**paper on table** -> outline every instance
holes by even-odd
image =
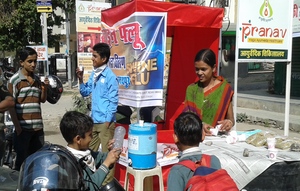
[[[165,166],[177,163],[179,161],[178,158],[178,149],[176,145],[175,144],[161,143],[157,143],[157,161],[160,166]],[[128,166],[128,140],[126,139],[124,139],[123,144],[123,149],[119,159],[118,163],[124,166]]]

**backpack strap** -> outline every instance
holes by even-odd
[[[202,154],[202,157],[200,163],[201,161],[200,165],[203,166],[207,167],[211,167],[211,155]]]
[[[197,166],[196,163],[198,162],[194,162],[190,160],[182,160],[184,161],[180,161],[178,164],[182,165],[188,168],[192,171],[194,172],[196,170]]]
[[[211,157],[210,155],[202,154],[202,156],[200,160],[201,161],[192,162],[194,161],[188,160],[184,160],[179,162],[178,164],[182,165],[188,168],[194,172],[196,169],[196,168],[200,166],[211,167]]]

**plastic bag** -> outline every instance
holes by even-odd
[[[264,133],[260,132],[261,133],[257,133],[251,136],[246,139],[246,143],[253,145],[257,147],[263,146],[265,145],[267,141],[266,140],[266,136],[265,138]]]

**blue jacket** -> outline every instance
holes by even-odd
[[[95,124],[96,123],[115,122],[116,118],[115,114],[117,110],[118,102],[118,90],[119,88],[117,78],[110,68],[107,66],[98,77],[94,84],[94,72],[92,72],[86,84],[80,84],[80,94],[84,97],[88,96],[92,93],[91,100],[91,108],[92,106],[91,116]]]

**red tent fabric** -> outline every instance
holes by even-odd
[[[171,56],[170,60],[168,86],[167,87],[165,118],[166,123],[163,129],[172,129],[169,125],[169,121],[177,109],[184,100],[187,86],[195,80],[196,76],[194,66],[194,57],[198,51],[204,48],[211,48],[218,56],[218,52],[220,37],[220,31],[222,26],[223,14],[223,9],[219,8],[213,8],[201,6],[176,3],[155,1],[137,0],[133,0],[115,7],[102,11],[102,21],[108,25],[111,26],[120,20],[129,16],[135,12],[167,12],[167,36],[172,38]]]

